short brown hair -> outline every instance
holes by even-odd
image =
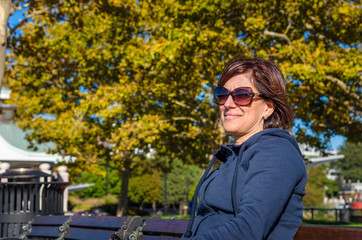
[[[218,86],[224,86],[228,80],[235,76],[246,73],[250,73],[252,82],[260,94],[262,94],[265,99],[270,100],[274,103],[275,109],[273,113],[264,123],[264,129],[271,128],[277,128],[288,129],[292,123],[293,117],[292,111],[290,105],[288,104],[285,80],[279,68],[273,63],[269,61],[256,58],[254,59],[239,59],[233,60],[227,64],[220,77],[218,82]]]

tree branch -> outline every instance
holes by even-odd
[[[287,36],[287,34],[292,25],[292,22],[290,22],[287,27],[283,34],[286,36]]]
[[[34,11],[28,15],[18,23],[15,27],[11,28],[9,27],[8,31],[7,32],[7,36],[9,36],[13,33],[20,27],[24,25],[24,24],[28,22],[27,21],[35,16],[39,15],[47,11],[47,9],[40,9],[42,10],[38,10]]]
[[[285,39],[288,43],[289,45],[293,46],[293,45],[291,41],[287,36],[287,35],[281,33],[271,32],[267,30],[266,31],[265,29],[264,34],[277,37]]]
[[[326,75],[326,79],[338,85],[341,90],[344,90],[342,91],[349,95],[356,100],[357,100],[357,102],[361,103],[360,95],[359,97],[358,95],[354,93],[350,93],[348,90],[348,87],[339,79],[335,77],[328,75]]]
[[[197,120],[191,117],[176,117],[169,119],[160,121],[163,122],[177,121],[188,120],[188,121],[197,122]]]
[[[190,106],[187,105],[177,100],[172,100],[173,104],[174,102],[175,104],[185,108],[190,109]]]
[[[296,49],[294,45],[292,43],[288,36],[285,34],[273,32],[271,32],[267,30],[265,30],[264,33],[266,35],[268,35],[280,38],[285,39],[288,43],[294,50]],[[299,57],[303,64],[306,64],[306,62],[304,58],[300,56]]]
[[[23,19],[19,22],[20,23],[10,30],[10,26],[7,32],[7,36],[9,36],[21,26],[25,24],[29,19],[37,15],[39,15],[49,10],[50,8],[51,7],[47,8],[44,7],[43,9],[39,9],[35,10],[30,13]],[[14,8],[15,11],[23,9],[28,7],[31,6],[27,3],[20,7],[21,6]],[[65,0],[60,0],[57,4],[56,6],[59,8],[61,6],[65,3]]]
[[[27,3],[21,6],[13,7],[12,8],[10,14],[10,16],[16,11],[24,9],[30,6],[29,3]]]

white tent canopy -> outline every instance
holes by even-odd
[[[17,148],[10,144],[0,135],[0,161],[3,162],[10,162],[14,161],[25,162],[39,162],[50,163],[54,164],[59,161],[63,160],[62,156],[61,156],[57,154],[49,154],[41,152],[33,152],[25,151],[21,149]]]

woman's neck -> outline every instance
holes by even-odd
[[[263,130],[264,129],[260,129],[260,130],[253,132],[240,136],[234,136],[235,145],[240,145],[244,143],[246,141],[252,136],[257,133]]]

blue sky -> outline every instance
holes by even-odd
[[[330,141],[331,147],[330,145],[329,150],[339,150],[339,149],[344,143],[346,139],[344,136],[338,135],[336,136],[331,138],[331,143]]]

